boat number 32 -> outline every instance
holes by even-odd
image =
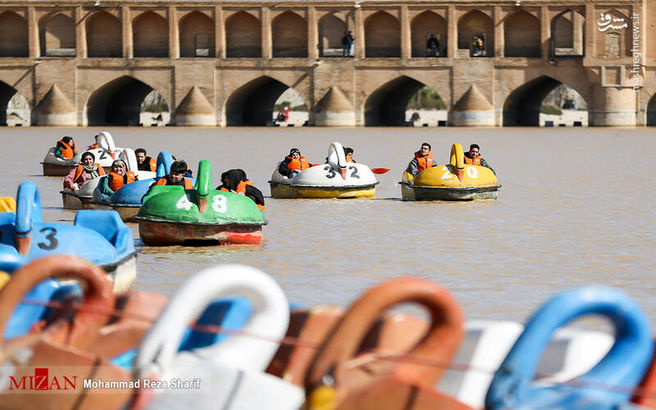
[[[465,171],[468,177],[473,178],[477,178],[478,174],[476,167],[467,167],[466,166]],[[443,174],[441,178],[443,180],[451,179],[451,178],[455,176],[452,174],[447,166],[443,166],[442,168]]]
[[[324,167],[324,171],[328,171],[328,173],[325,178],[331,179],[335,177],[336,173],[333,167],[329,165],[328,165]],[[359,179],[360,177],[358,174],[358,170],[357,168],[353,166],[349,166],[348,169],[352,171],[350,177]]]
[[[214,211],[220,213],[225,213],[227,210],[227,198],[222,195],[213,195],[211,206]],[[177,201],[176,206],[179,209],[183,209],[187,211],[192,208],[193,204],[188,199],[186,193]]]

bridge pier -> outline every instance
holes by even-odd
[[[637,125],[636,108],[636,93],[632,87],[604,87],[598,86],[593,89],[593,96],[592,107],[589,111],[589,124],[593,126],[622,127],[632,127]]]

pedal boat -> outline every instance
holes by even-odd
[[[81,163],[81,155],[85,152],[90,152],[94,154],[96,162],[104,168],[106,172],[110,171],[112,162],[119,157],[124,148],[116,147],[112,135],[107,131],[103,131],[97,135],[96,142],[99,148],[87,150],[83,150],[77,153],[72,159],[64,160],[55,156],[56,147],[51,147],[42,162],[44,176],[66,176],[71,169]]]
[[[35,183],[27,181],[19,185],[16,204],[16,212],[0,212],[0,243],[14,248],[29,261],[50,255],[65,254],[78,256],[103,268],[113,283],[115,292],[126,292],[136,278],[136,253],[131,229],[125,225],[116,212],[107,210],[82,210],[77,213],[73,225],[44,222],[42,218],[41,199]]]
[[[198,176],[194,188],[186,191],[180,186],[154,186],[145,198],[138,213],[133,219],[138,222],[141,239],[148,245],[199,245],[206,246],[212,244],[260,244],[262,240],[262,226],[266,224],[263,214],[252,200],[244,195],[212,189],[211,166],[210,161],[202,160],[199,165]]]
[[[404,170],[402,177],[401,186],[403,200],[433,200],[456,201],[465,201],[477,199],[497,199],[497,194],[500,186],[495,174],[487,167],[464,164],[464,152],[460,143],[452,144],[450,161],[447,165],[432,167],[420,172],[414,177]]]
[[[375,196],[375,186],[379,183],[376,179],[374,174],[368,166],[360,163],[347,163],[342,145],[338,142],[332,142],[329,148],[327,164],[314,166],[304,170],[291,179],[280,174],[277,166],[269,182],[272,197],[283,199],[306,198],[367,198]]]

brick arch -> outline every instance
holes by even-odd
[[[29,57],[28,34],[28,28],[27,21],[22,17],[15,13],[10,11],[0,13],[0,57]]]
[[[341,41],[345,31],[348,29],[346,22],[332,14],[327,14],[320,19],[318,27],[319,29],[319,56],[330,56],[334,54],[341,56],[342,43]],[[332,50],[329,52],[326,50]]]
[[[560,80],[557,75],[541,75],[530,80],[515,88],[505,96],[503,108],[503,126],[539,126],[539,116],[540,108],[544,99],[553,89],[562,84],[567,85],[576,91],[585,101],[589,109],[591,99],[588,91],[584,87],[588,84],[583,84],[579,82],[573,82],[572,85]]]
[[[504,42],[505,46],[504,53],[504,57],[541,57],[541,32],[540,21],[535,16],[525,11],[519,11],[508,16],[504,21]]]
[[[40,23],[40,39],[41,55],[46,56],[64,56],[75,57],[76,40],[75,25],[73,20],[69,17],[61,13],[55,13],[57,14],[45,16]]]
[[[0,126],[4,126],[8,125],[8,120],[12,122],[18,122],[22,125],[31,125],[31,108],[27,99],[16,89],[3,81],[0,81]],[[17,101],[21,103],[22,107],[11,107],[11,101]],[[16,121],[19,119],[13,117],[20,117],[20,121]]]
[[[365,57],[401,57],[400,30],[400,24],[397,18],[384,11],[379,11],[368,17],[365,22]]]
[[[261,33],[261,25],[258,19],[245,11],[241,11],[229,17],[226,21],[226,58],[239,58],[244,57],[259,58],[262,56]]]
[[[197,11],[193,11],[182,18],[179,23],[180,49],[180,57],[215,57],[215,32],[213,20],[206,15]]]
[[[297,57],[304,58],[308,56],[307,43],[307,24],[306,20],[297,14],[290,11],[286,11],[272,20],[272,35],[273,57]]]
[[[411,25],[412,57],[426,57],[427,41],[430,34],[434,34],[438,40],[439,44],[439,56],[446,56],[447,34],[447,23],[441,16],[431,11],[425,11],[411,20]]]
[[[155,89],[148,84],[134,77],[127,75],[122,75],[106,83],[94,90],[88,99],[86,106],[88,125],[138,125],[141,105],[147,95]],[[170,107],[168,100],[166,105]]]
[[[134,57],[169,57],[168,23],[163,17],[151,11],[147,11],[142,13],[133,20],[133,33]]]
[[[407,75],[403,75],[392,79],[379,86],[366,97],[363,107],[365,126],[398,126],[405,125],[405,114],[408,103],[414,94],[427,84]]]
[[[472,10],[461,17],[458,21],[458,49],[471,49],[474,36],[483,36],[485,44],[484,45],[486,52],[485,56],[489,57],[494,56],[494,28],[492,20],[488,15],[478,10]]]
[[[101,11],[93,14],[86,20],[87,52],[87,57],[122,57],[122,34],[121,23],[117,17],[107,12]]]

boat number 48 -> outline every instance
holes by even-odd
[[[214,211],[218,213],[225,213],[227,210],[227,197],[220,195],[216,195],[212,197],[211,207]],[[192,208],[193,204],[188,199],[186,193],[177,201],[176,206],[179,209],[183,209],[187,211]]]
[[[466,166],[465,171],[468,177],[473,178],[477,178],[478,174],[476,167],[467,167]],[[452,174],[447,166],[443,166],[442,168],[443,174],[441,178],[443,180],[451,179],[451,178],[455,176]]]

